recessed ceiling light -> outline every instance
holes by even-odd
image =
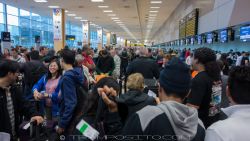
[[[116,20],[112,20],[118,22],[121,20],[118,19]]]
[[[122,22],[115,22],[118,24],[124,23]]]
[[[89,21],[87,20],[79,20],[83,22]]]
[[[162,3],[162,1],[151,1],[152,4],[158,4]]]
[[[120,19],[117,17],[112,17],[111,19],[116,20]]]
[[[103,7],[102,5],[97,7],[101,8],[108,8],[110,6],[104,6]]]
[[[65,9],[65,13],[68,13],[70,11],[66,10]]]
[[[149,7],[152,9],[159,9],[161,7]]]
[[[159,11],[148,11],[151,13],[157,13]]]
[[[110,10],[105,10],[102,12],[106,13],[110,13],[114,11]]]
[[[91,0],[91,2],[104,2],[104,0]]]
[[[116,16],[116,14],[108,14],[108,16]]]
[[[48,1],[46,0],[34,0],[35,2],[40,3],[46,3]]]
[[[50,8],[59,8],[59,6],[47,6]]]
[[[82,17],[75,17],[75,19],[82,19]]]
[[[66,14],[69,16],[76,16],[76,14]]]

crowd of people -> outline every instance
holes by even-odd
[[[193,50],[189,49],[177,50],[172,49],[166,50],[141,47],[127,48],[118,48],[106,47],[98,52],[85,44],[81,49],[72,49],[66,48],[56,52],[52,49],[41,47],[37,50],[18,46],[10,50],[5,49],[0,58],[0,133],[8,133],[12,141],[21,140],[25,134],[20,134],[21,123],[25,121],[35,121],[38,125],[46,122],[53,124],[52,129],[47,138],[54,137],[50,140],[60,140],[61,135],[67,140],[149,140],[153,141],[157,140],[164,141],[170,140],[185,141],[232,141],[236,140],[247,141],[250,121],[250,75],[249,52],[240,53],[231,51],[227,53],[216,52],[209,48],[203,47]]]

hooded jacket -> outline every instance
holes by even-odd
[[[125,120],[133,114],[145,107],[149,105],[156,105],[155,99],[154,98],[149,96],[141,91],[137,90],[129,90],[126,94],[122,94],[117,100],[118,103],[119,113],[123,119],[124,120]]]
[[[84,86],[83,85],[83,79],[84,79],[80,68],[74,68],[73,70],[69,70],[65,72],[63,76],[61,78],[59,83],[61,88],[61,97],[59,113],[60,118],[59,123],[59,127],[66,129],[67,129],[68,126],[72,118],[75,108],[77,104],[77,98],[76,89],[78,85]]]
[[[205,136],[205,130],[201,121],[199,120],[197,110],[193,108],[187,106],[173,101],[165,101],[160,104],[156,106],[148,106],[137,112],[130,117],[127,121],[123,128],[119,127],[121,125],[117,121],[111,120],[109,122],[110,125],[117,125],[116,129],[120,129],[122,131],[118,134],[123,134],[126,139],[134,139],[147,141],[155,141],[156,139],[159,141],[173,140],[182,141],[203,141]],[[109,118],[113,120],[116,115],[116,113],[112,113]],[[109,131],[115,131],[114,129]],[[118,132],[113,133],[117,134]]]

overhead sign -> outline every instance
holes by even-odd
[[[85,23],[84,21],[82,25],[83,33],[83,42],[84,44],[88,44],[89,42],[89,23],[87,20]]]
[[[102,38],[103,34],[103,30],[104,29],[100,28],[98,29],[97,30],[97,40],[98,44],[102,44],[103,42],[103,36]]]
[[[10,32],[1,32],[1,40],[4,42],[10,42],[11,41]]]
[[[62,9],[53,9],[53,22],[54,36],[54,40],[62,40]]]

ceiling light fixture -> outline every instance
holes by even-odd
[[[102,12],[107,13],[112,13],[114,11],[110,10],[105,10]]]
[[[148,11],[151,13],[158,13],[158,11]]]
[[[65,13],[68,13],[70,11],[66,10],[65,9]]]
[[[121,21],[118,19],[116,20],[112,20],[116,22],[117,22]]]
[[[112,17],[111,19],[116,20],[120,19],[117,17]]]
[[[87,20],[81,20],[79,21],[85,22],[89,21]]]
[[[161,4],[163,2],[161,1],[152,1],[149,3],[154,4]]]
[[[157,16],[157,14],[149,14],[150,17]]]
[[[108,14],[108,16],[116,16],[116,14]]]
[[[104,0],[91,0],[91,2],[104,2]]]
[[[118,24],[124,23],[122,22],[115,22]]]
[[[59,6],[47,6],[50,8],[59,8]]]
[[[46,3],[48,1],[46,0],[34,0],[35,2],[40,3]]]
[[[76,16],[76,14],[66,14],[69,16]]]
[[[75,19],[82,19],[82,17],[75,17]]]
[[[152,9],[159,9],[161,7],[149,7]]]
[[[101,8],[108,8],[110,6],[104,6],[103,7],[102,5],[97,7]]]

